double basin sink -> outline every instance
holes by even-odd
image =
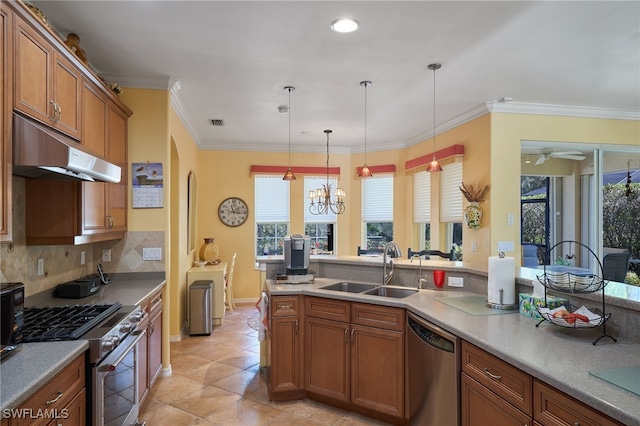
[[[318,288],[324,290],[337,291],[385,297],[396,298],[402,298],[407,297],[419,291],[416,289],[392,287],[374,284],[359,283],[351,282],[341,282]]]

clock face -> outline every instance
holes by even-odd
[[[234,227],[242,225],[248,219],[248,208],[246,203],[242,199],[235,197],[231,197],[224,200],[220,205],[218,211],[218,215],[222,223],[228,226]]]

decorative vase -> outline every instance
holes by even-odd
[[[470,202],[470,204],[465,208],[464,212],[464,216],[465,222],[468,228],[474,229],[478,229],[481,227],[482,211],[479,205],[479,202]]]
[[[204,243],[201,247],[199,252],[199,256],[200,260],[201,260],[213,263],[218,259],[219,251],[217,244],[214,242],[214,238],[205,238]]]

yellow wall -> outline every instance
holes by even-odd
[[[519,219],[520,215],[520,186],[521,164],[519,160],[521,141],[547,141],[567,143],[587,143],[617,145],[636,147],[640,146],[640,123],[636,121],[531,115],[499,113],[493,113],[491,117],[490,171],[491,175],[491,204],[492,214],[487,224],[490,228],[490,247],[492,255],[497,255],[497,241],[513,241],[518,248],[520,237]],[[508,226],[506,219],[509,213],[514,214],[515,222],[513,226]],[[516,264],[519,264],[520,252],[515,250]]]
[[[255,261],[254,237],[255,229],[253,177],[250,172],[250,165],[287,165],[288,158],[286,153],[217,151],[199,151],[170,105],[168,91],[126,89],[122,98],[135,113],[129,121],[129,162],[162,162],[165,166],[165,207],[161,209],[129,209],[129,229],[133,231],[162,230],[166,232],[165,252],[169,285],[167,327],[173,335],[178,335],[185,321],[186,273],[195,255],[186,249],[187,179],[190,171],[195,170],[198,183],[196,252],[206,237],[214,237],[220,249],[220,259],[230,260],[234,252],[238,253],[234,282],[236,299],[257,299],[261,286],[259,272],[254,269]],[[456,144],[464,145],[463,168],[463,181],[468,184],[490,185],[489,197],[481,206],[483,210],[483,227],[478,230],[463,229],[464,264],[475,269],[486,270],[488,256],[497,254],[497,241],[513,241],[516,248],[515,256],[519,263],[520,171],[520,142],[524,140],[610,144],[637,146],[640,139],[639,124],[633,121],[589,119],[496,113],[485,115],[436,136],[436,150]],[[433,140],[429,139],[406,149],[367,153],[368,166],[395,164],[397,169],[394,188],[394,238],[403,250],[415,244],[415,229],[412,216],[413,173],[417,170],[404,171],[404,161],[433,152]],[[342,168],[338,184],[346,191],[347,212],[338,217],[337,249],[340,255],[353,255],[361,241],[361,179],[356,176],[356,168],[364,163],[364,153],[351,155],[331,154],[330,165]],[[217,218],[217,208],[221,201],[230,196],[241,197],[250,207],[250,217],[246,224],[235,228],[226,227]],[[303,232],[304,175],[297,174],[298,180],[291,183],[291,233]],[[313,154],[292,152],[291,159],[292,166],[324,166],[326,158],[324,153]],[[439,175],[432,176],[432,223],[438,223]],[[434,246],[443,249],[444,225],[431,227]],[[514,214],[514,225],[507,226],[507,213]],[[476,252],[471,251],[472,241],[476,243]],[[441,163],[446,164],[454,159],[442,159]]]

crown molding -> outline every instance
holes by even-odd
[[[518,102],[488,101],[486,105],[487,110],[492,113],[512,113],[519,114],[540,115],[561,116],[587,118],[614,119],[625,120],[640,120],[640,111],[608,108],[561,105]]]

